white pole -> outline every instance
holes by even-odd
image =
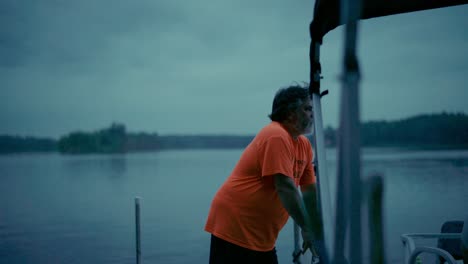
[[[314,143],[317,169],[318,187],[318,191],[319,199],[317,199],[321,210],[324,240],[327,254],[327,256],[330,256],[331,250],[333,243],[333,213],[330,186],[330,181],[327,173],[326,152],[323,128],[322,112],[320,95],[314,94],[312,96],[314,111],[314,127],[315,133],[314,137],[315,141]]]
[[[333,242],[333,213],[330,186],[330,181],[327,175],[326,152],[321,103],[320,81],[321,77],[320,66],[320,43],[316,42],[312,39],[310,47],[311,73],[311,87],[310,91],[312,100],[314,121],[314,142],[317,178],[318,201],[320,210],[323,233],[323,237],[325,245],[326,256],[321,256],[324,261],[328,264]]]

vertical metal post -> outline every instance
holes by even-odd
[[[323,239],[325,243],[325,248],[327,253],[326,256],[321,256],[327,259],[327,263],[330,255],[333,243],[333,215],[332,202],[330,188],[330,181],[327,175],[327,164],[325,144],[325,136],[323,130],[323,124],[320,88],[319,88],[311,93],[314,118],[314,141],[317,177],[318,203],[319,203],[322,220]],[[313,53],[312,64],[319,65],[320,57],[320,43],[312,42],[311,45],[311,49],[314,49]],[[320,69],[314,69],[313,76],[313,82],[320,84]]]
[[[340,131],[338,157],[339,158],[338,167],[338,193],[341,188],[344,192],[336,203],[344,203],[343,207],[341,212],[337,212],[337,226],[345,227],[348,220],[350,229],[349,235],[350,247],[350,264],[360,264],[362,260],[361,204],[361,177],[360,138],[359,81],[360,77],[356,49],[358,22],[361,11],[361,0],[341,0],[341,21],[345,26],[345,41],[343,67],[340,121]],[[340,263],[344,260],[339,252],[335,252],[336,262]],[[340,239],[345,239],[337,236],[334,243],[338,243]],[[338,219],[342,214],[343,219]],[[338,245],[334,245],[336,250]]]
[[[136,234],[136,263],[139,264],[141,263],[141,250],[140,231],[140,202],[141,198],[140,197],[136,197],[135,200],[135,214]]]

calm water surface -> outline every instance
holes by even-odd
[[[57,154],[33,154],[0,156],[0,263],[135,263],[134,197],[141,196],[142,259],[144,263],[180,264],[185,263],[207,263],[209,251],[209,234],[202,231],[213,195],[228,175],[240,156],[242,150],[191,150],[116,155],[64,156]],[[468,212],[468,151],[414,151],[394,149],[363,149],[363,176],[373,171],[384,173],[385,193],[384,197],[386,246],[388,263],[401,263],[402,254],[400,234],[412,232],[438,232],[443,221],[463,218]],[[278,238],[277,249],[280,263],[291,263],[292,241],[292,223],[289,222]],[[333,184],[336,174],[336,152],[332,148],[327,154],[329,176]]]

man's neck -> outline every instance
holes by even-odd
[[[298,133],[296,128],[295,127],[295,126],[288,122],[282,122],[281,124],[288,132],[294,140],[298,140],[297,139],[300,135],[300,133]]]

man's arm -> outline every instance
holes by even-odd
[[[315,184],[309,184],[311,185],[301,186],[303,200],[305,205],[306,211],[308,212],[311,223],[312,232],[315,240],[323,240],[323,230],[322,219],[320,215],[319,208],[317,200],[317,192]]]
[[[301,186],[302,194],[305,206],[311,220],[311,225],[313,240],[313,246],[316,251],[319,255],[320,263],[328,263],[327,260],[328,260],[327,253],[325,248],[323,228],[322,219],[321,217],[317,200],[317,192],[315,184],[309,184],[311,185]]]
[[[296,222],[302,230],[306,232],[308,237],[304,239],[313,240],[312,231],[312,224],[308,214],[302,198],[292,179],[286,175],[280,174],[276,174],[272,177],[274,177],[275,187],[279,197],[284,207],[289,214]]]

